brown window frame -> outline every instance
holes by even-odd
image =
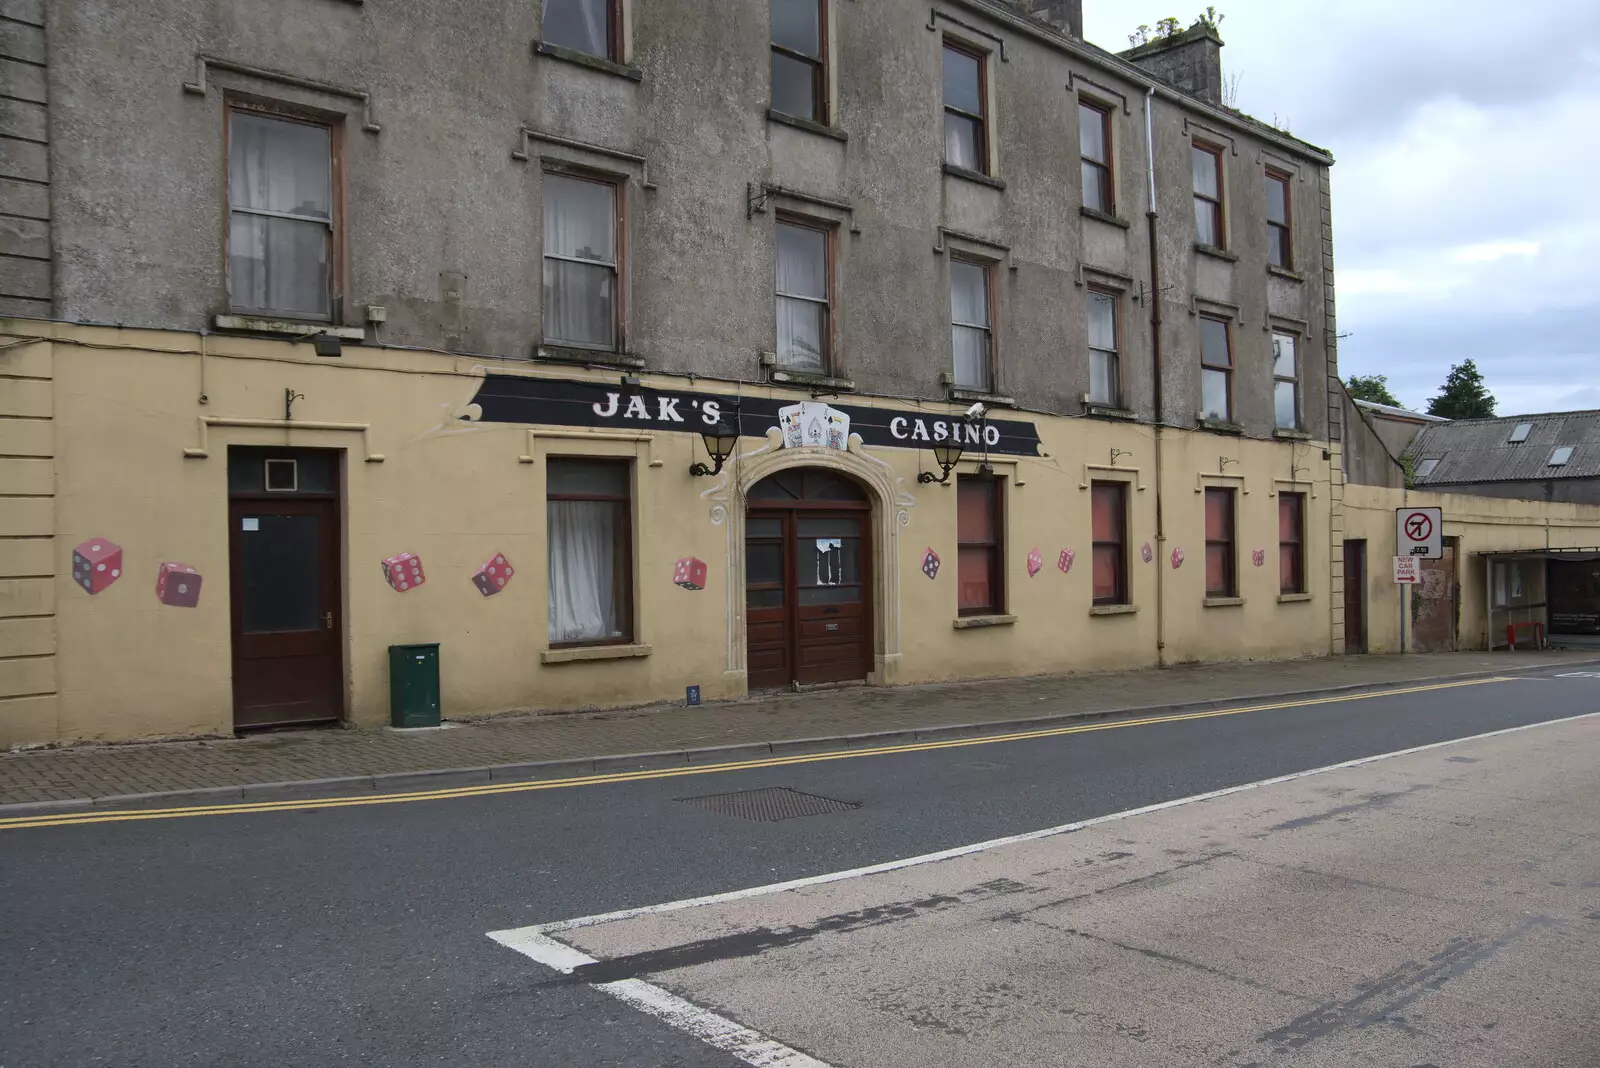
[[[1224,374],[1227,390],[1227,410],[1223,415],[1223,421],[1232,423],[1235,419],[1234,373],[1236,364],[1233,356],[1232,337],[1232,319],[1220,315],[1202,314],[1198,317],[1203,321],[1222,323],[1225,332],[1227,364],[1216,364],[1208,362],[1204,341],[1204,326],[1201,327],[1200,351],[1202,372],[1202,384],[1201,399],[1204,406],[1204,376],[1207,371],[1219,371]],[[1207,412],[1206,417],[1211,419],[1211,413]]]
[[[620,510],[619,539],[621,543],[617,548],[618,578],[625,586],[619,601],[619,629],[623,631],[623,637],[562,642],[549,641],[550,649],[629,645],[636,641],[635,620],[634,529],[633,514],[636,486],[633,460],[618,457],[573,455],[548,455],[545,464],[547,479],[550,462],[572,462],[615,467],[623,470],[628,491],[625,495],[552,493],[546,484],[545,498],[547,506],[550,501],[603,501],[624,504]],[[547,530],[546,548],[547,568],[550,549]]]
[[[801,116],[790,116],[826,126],[831,125],[831,111],[829,97],[830,75],[829,24],[830,0],[814,0],[818,7],[818,56],[813,57],[773,42],[769,43],[771,53],[778,54],[803,63],[812,68],[813,78],[814,116],[808,120]],[[778,110],[771,99],[769,67],[769,104],[776,113],[789,114]]]
[[[1206,552],[1204,565],[1205,598],[1237,598],[1239,588],[1237,546],[1238,534],[1237,491],[1231,487],[1206,487],[1204,493],[1205,510],[1203,516]],[[1210,503],[1214,498],[1227,500],[1228,531],[1225,539],[1211,537],[1209,519],[1211,508]],[[1225,551],[1225,587],[1220,589],[1210,586],[1210,558],[1212,546],[1222,546]]]
[[[607,35],[606,54],[595,57],[614,63],[622,63],[623,0],[604,0],[607,18]],[[589,52],[545,39],[544,29],[547,6],[554,0],[540,0],[540,43],[584,55],[596,55]]]
[[[1004,519],[1004,481],[992,475],[979,473],[957,475],[957,506],[958,524],[956,569],[957,579],[958,615],[962,617],[1004,615],[1006,602],[1005,575],[1005,552],[1006,530]],[[991,487],[990,509],[993,540],[980,542],[961,541],[959,531],[960,495],[963,485],[986,484]],[[966,548],[983,548],[988,554],[990,605],[963,607],[959,604],[961,584],[960,574],[962,551]]]
[[[836,323],[838,226],[834,223],[779,210],[775,215],[775,226],[788,226],[820,232],[824,235],[825,279],[826,287],[824,345],[822,356],[823,374],[832,375],[836,372],[835,354],[837,350]],[[776,304],[779,299],[794,299],[816,303],[815,299],[784,294],[777,290],[777,248],[775,231],[774,236],[774,356],[776,369],[785,370],[778,352],[776,328]]]
[[[611,186],[613,191],[614,259],[614,340],[612,345],[598,345],[552,338],[546,325],[547,310],[543,305],[543,277],[545,261],[551,257],[545,250],[548,238],[541,232],[540,333],[542,343],[553,347],[598,352],[622,353],[627,351],[627,322],[628,300],[627,272],[629,251],[626,195],[629,181],[625,176],[566,164],[559,161],[546,159],[544,163],[541,176],[541,227],[543,200],[546,194],[543,184],[550,176]],[[565,262],[575,262],[604,266],[599,261],[575,260],[569,257],[555,257]]]
[[[1305,549],[1305,507],[1306,495],[1302,492],[1279,492],[1279,550],[1280,594],[1302,594],[1306,592]],[[1285,540],[1284,522],[1286,510],[1293,510],[1293,540]],[[1286,558],[1290,566],[1285,568]]]
[[[1112,139],[1112,107],[1081,96],[1078,101],[1080,125],[1085,117],[1085,111],[1094,112],[1099,118],[1106,158],[1100,161],[1082,154],[1082,141],[1080,133],[1080,176],[1082,172],[1082,164],[1087,164],[1097,168],[1104,207],[1096,208],[1087,203],[1087,187],[1081,191],[1081,199],[1084,207],[1115,217],[1117,211],[1113,144]]]
[[[981,268],[984,274],[985,286],[985,305],[988,321],[986,332],[987,383],[981,386],[965,385],[959,382],[956,370],[954,344],[952,339],[951,381],[954,388],[974,392],[990,394],[998,393],[1000,380],[997,339],[998,321],[998,308],[994,274],[995,262],[976,256],[961,254],[952,251],[948,257],[950,263],[961,263]],[[956,323],[953,304],[954,283],[951,279],[950,318],[952,329],[958,326],[970,329],[979,329],[978,324]]]
[[[1191,142],[1192,151],[1202,151],[1213,158],[1217,192],[1215,199],[1194,188],[1193,195],[1195,202],[1210,205],[1214,222],[1215,242],[1202,241],[1196,224],[1196,242],[1220,249],[1227,250],[1226,215],[1226,192],[1223,162],[1224,148],[1196,140]]]
[[[944,37],[940,58],[942,71],[944,50],[954,51],[975,59],[978,65],[977,73],[980,113],[975,114],[953,106],[942,99],[943,113],[958,115],[977,122],[977,140],[980,156],[977,173],[992,177],[991,156],[989,141],[990,105],[988,89],[988,71],[989,53],[955,38]],[[945,165],[961,167],[945,158]]]
[[[1293,229],[1293,209],[1291,176],[1287,173],[1270,167],[1265,170],[1264,182],[1278,182],[1283,188],[1284,219],[1276,221],[1271,218],[1271,197],[1266,198],[1266,208],[1269,243],[1268,248],[1268,263],[1284,270],[1293,270],[1294,256]],[[1281,233],[1282,262],[1274,262],[1273,257],[1279,245],[1278,237]]]
[[[1120,409],[1126,406],[1126,395],[1123,354],[1121,343],[1124,338],[1124,327],[1121,291],[1104,286],[1090,285],[1085,288],[1091,305],[1094,296],[1109,297],[1112,303],[1113,319],[1113,348],[1109,350],[1095,348],[1090,337],[1088,348],[1090,355],[1090,403],[1109,406]],[[1108,401],[1093,399],[1093,362],[1095,352],[1110,352],[1114,358],[1116,370],[1112,385],[1113,397]]]
[[[1091,591],[1093,605],[1122,605],[1131,603],[1128,578],[1128,504],[1127,483],[1119,481],[1092,481],[1091,486]],[[1096,523],[1100,511],[1095,505],[1095,496],[1108,491],[1114,493],[1116,500],[1116,511],[1121,520],[1118,540],[1104,539]],[[1116,561],[1115,588],[1110,597],[1093,593],[1098,560],[1102,548],[1114,548]]]
[[[344,309],[348,237],[346,230],[346,202],[343,116],[264,99],[228,94],[224,98],[223,121],[223,189],[222,252],[226,297],[230,313],[341,325],[345,322]],[[254,308],[234,302],[231,272],[231,226],[234,209],[231,198],[232,116],[236,111],[328,129],[329,135],[330,171],[330,231],[328,281],[329,314],[325,316]]]

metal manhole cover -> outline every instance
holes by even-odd
[[[788,788],[766,788],[674,799],[679,802],[709,811],[753,821],[774,822],[794,818],[833,812],[854,810],[862,806],[860,802],[847,802],[801,792]]]

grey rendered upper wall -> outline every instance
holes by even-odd
[[[769,5],[763,1],[625,0],[630,28],[623,58],[636,79],[537,54],[539,0],[53,0],[49,26],[56,310],[61,318],[199,330],[226,309],[224,94],[247,94],[342,116],[348,254],[346,320],[359,325],[364,305],[384,305],[389,321],[370,335],[384,342],[529,357],[541,338],[541,175],[548,166],[582,166],[622,177],[627,225],[625,347],[653,369],[748,381],[763,376],[760,354],[774,349],[773,220],[785,210],[837,224],[836,374],[867,393],[939,399],[950,360],[948,252],[992,259],[1000,390],[1030,408],[1078,415],[1088,386],[1085,282],[1118,290],[1127,406],[1153,419],[1143,85],[1120,64],[983,0],[911,0],[830,0],[835,137],[768,119]],[[1199,405],[1198,311],[1203,307],[1233,320],[1237,422],[1252,436],[1272,435],[1271,327],[1299,332],[1304,430],[1326,435],[1331,356],[1325,159],[1167,94],[1155,98],[1164,420],[1193,427]],[[995,175],[1004,188],[943,172],[941,44],[948,35],[988,52]],[[1079,214],[1078,97],[1112,107],[1117,224]],[[1195,251],[1189,153],[1195,136],[1224,146],[1229,260]],[[1268,274],[1262,174],[1268,164],[1291,173],[1296,276]],[[329,84],[321,89],[210,67],[205,95],[185,91],[201,55]],[[781,187],[752,215],[748,191]],[[585,143],[605,152],[555,144],[538,133]]]

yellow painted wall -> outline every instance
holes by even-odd
[[[0,374],[29,368],[29,394],[0,411],[0,432],[30,464],[0,469],[0,481],[34,487],[32,512],[8,520],[41,532],[0,559],[0,743],[106,740],[229,733],[231,696],[226,457],[229,444],[337,448],[344,456],[347,718],[361,726],[388,719],[387,645],[438,640],[446,716],[679,701],[692,683],[710,700],[743,694],[742,487],[783,464],[826,464],[862,480],[874,497],[878,669],[872,681],[890,683],[1139,667],[1159,662],[1326,655],[1338,594],[1329,538],[1338,528],[1323,443],[1264,441],[1175,429],[1163,432],[1164,541],[1157,538],[1154,428],[1113,421],[1002,413],[1037,425],[1043,457],[992,457],[1006,496],[1006,613],[1011,623],[958,629],[955,486],[918,484],[932,453],[853,444],[849,453],[781,449],[776,437],[743,439],[740,457],[718,478],[691,478],[688,465],[704,456],[697,434],[556,428],[477,422],[470,404],[485,371],[616,383],[620,373],[350,345],[339,359],[317,359],[308,344],[4,320],[0,333],[54,339],[0,351]],[[547,664],[544,459],[550,454],[633,457],[637,654],[630,657]],[[1091,478],[1128,481],[1131,614],[1091,614]],[[1238,488],[1240,605],[1204,607],[1204,485]],[[1460,498],[1446,498],[1447,534],[1461,534],[1464,549],[1545,544],[1530,502],[1474,501],[1469,519]],[[1393,506],[1382,491],[1345,487],[1343,526],[1372,545],[1372,648],[1393,648],[1383,600]],[[1277,543],[1278,491],[1307,492],[1307,599],[1280,600]],[[125,577],[93,598],[70,582],[72,547],[92,536],[124,546]],[[193,565],[205,578],[197,609],[162,606],[154,596],[156,569],[166,559]],[[1573,513],[1550,544],[1600,543],[1600,508],[1550,507],[1552,524]],[[379,561],[402,551],[422,556],[427,584],[401,594],[385,585]],[[487,599],[469,582],[473,570],[498,551],[518,569],[511,586]],[[672,563],[687,555],[709,564],[708,588],[690,592],[672,584]],[[291,428],[226,424],[283,418],[284,390],[298,392]],[[809,394],[747,385],[745,395],[809,400]],[[1157,581],[1164,592],[1165,648],[1157,655]],[[645,385],[687,392],[686,379],[645,376]],[[944,562],[934,581],[920,567],[929,546]],[[1070,575],[1056,566],[1062,548],[1077,554]],[[1026,573],[1031,548],[1045,558],[1037,576]],[[969,452],[959,470],[973,472],[980,457]],[[1264,567],[1252,567],[1251,550],[1265,549]],[[927,404],[930,416],[958,409]]]
[[[1399,652],[1402,592],[1393,580],[1392,558],[1395,550],[1395,509],[1405,506],[1443,508],[1445,537],[1458,538],[1457,576],[1460,587],[1458,649],[1485,649],[1487,614],[1484,560],[1474,554],[1496,550],[1593,547],[1600,544],[1600,506],[1570,504],[1348,485],[1345,489],[1345,538],[1366,538],[1368,547],[1368,610],[1369,652]]]

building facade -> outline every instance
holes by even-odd
[[[389,646],[439,642],[445,715],[622,705],[833,682],[898,683],[1237,658],[1322,655],[1346,649],[1341,467],[1327,153],[1217,104],[1220,39],[1205,25],[1124,59],[1082,41],[1080,9],[1059,0],[746,0],[709,7],[681,0],[282,0],[12,0],[0,52],[8,102],[0,122],[0,366],[5,540],[0,546],[0,741],[42,743],[223,733],[258,726],[387,719]]]

